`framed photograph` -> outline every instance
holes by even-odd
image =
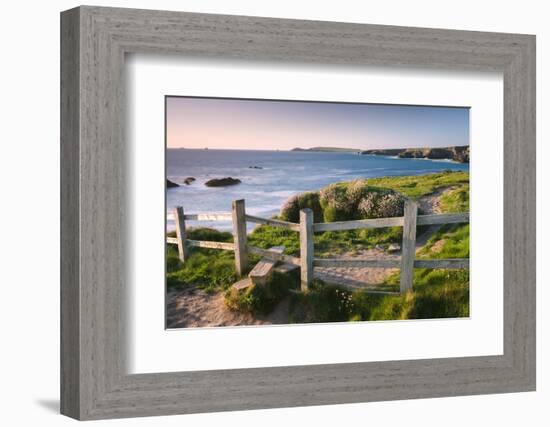
[[[458,31],[84,6],[61,13],[61,200],[61,412],[78,420],[314,405],[535,390],[535,37],[528,35]]]

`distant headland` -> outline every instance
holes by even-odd
[[[420,158],[429,159],[452,160],[461,163],[469,163],[470,151],[470,146],[450,146],[452,147],[422,148],[409,148],[387,149],[371,149],[365,150],[350,148],[328,147],[297,148],[293,148],[291,151],[333,152],[341,152],[354,153],[362,155],[371,155],[394,156],[401,158]]]

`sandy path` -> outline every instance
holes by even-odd
[[[283,324],[288,323],[289,307],[289,302],[287,298],[277,305],[274,311],[267,316],[254,316],[232,311],[225,306],[223,292],[209,294],[197,288],[189,288],[184,290],[169,292],[167,296],[167,328],[207,327],[252,325]]]

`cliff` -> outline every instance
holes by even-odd
[[[376,155],[397,156],[401,158],[415,158],[438,159],[447,159],[463,163],[469,163],[470,150],[469,146],[452,146],[454,147],[431,148],[415,148],[393,149],[381,149],[363,150],[360,154],[367,155]]]

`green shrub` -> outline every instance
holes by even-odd
[[[280,212],[280,218],[285,221],[299,223],[299,214],[301,209],[310,208],[313,212],[315,222],[322,222],[323,218],[322,210],[319,199],[319,192],[305,192],[307,193],[298,194],[290,197],[283,205]]]
[[[358,205],[357,209],[359,214],[362,219],[395,217],[403,216],[404,210],[405,197],[398,193],[391,190],[372,189],[365,193]]]
[[[321,189],[319,193],[320,197],[320,204],[323,210],[323,218],[325,222],[343,221],[346,220],[353,219],[355,208],[354,204],[349,198],[347,192],[347,186],[342,183],[335,183]]]

